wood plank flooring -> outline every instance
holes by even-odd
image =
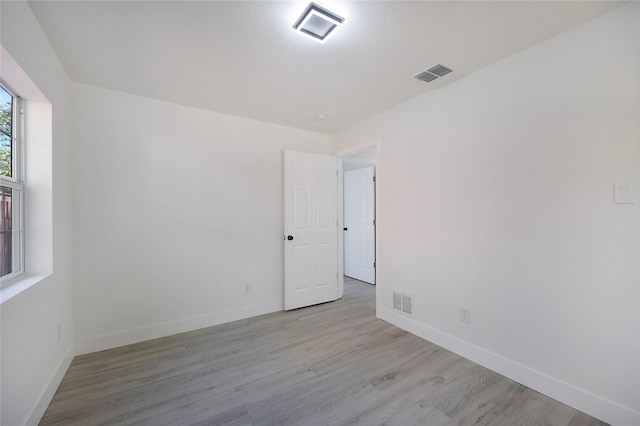
[[[280,312],[101,352],[75,357],[42,420],[40,425],[313,425],[548,425],[553,426],[606,425],[599,421],[422,339],[375,318],[375,287],[347,278],[344,298],[335,302],[287,312]]]

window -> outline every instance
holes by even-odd
[[[4,85],[0,85],[0,277],[4,282],[23,274],[23,237],[22,233],[23,195],[24,187],[22,181],[21,148],[19,144],[19,125],[21,113],[20,99]]]

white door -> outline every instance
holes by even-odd
[[[363,168],[344,172],[344,226],[346,230],[344,231],[345,253],[344,265],[345,275],[375,285],[375,194],[374,167],[365,167]]]
[[[337,157],[291,151],[285,151],[284,190],[284,243],[285,309],[288,310],[338,299],[337,265]]]

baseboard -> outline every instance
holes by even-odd
[[[405,315],[395,312],[388,308],[378,309],[378,317],[394,325],[494,371],[554,399],[615,426],[623,426],[640,425],[640,413],[605,399],[509,359],[417,321]]]
[[[80,355],[127,345],[208,327],[279,311],[283,310],[283,302],[279,300],[203,315],[170,322],[162,323],[93,337],[76,342],[76,355]]]
[[[25,424],[28,426],[37,426],[42,418],[69,367],[73,359],[75,351],[74,345],[71,344],[61,364],[57,370],[53,375],[51,379],[33,408]]]

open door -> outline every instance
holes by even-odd
[[[285,310],[295,309],[338,299],[337,234],[337,157],[291,151],[284,152],[284,246]]]
[[[353,170],[344,172],[344,274],[349,277],[375,285],[375,183],[374,179],[375,173],[373,165]]]

